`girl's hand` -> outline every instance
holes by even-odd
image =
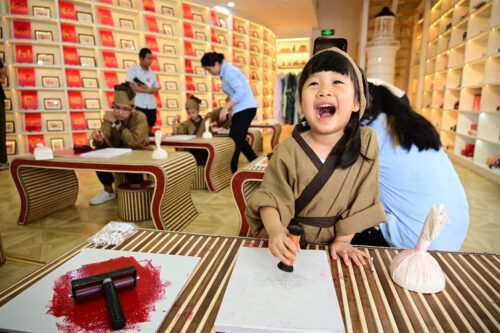
[[[365,253],[355,248],[348,242],[340,240],[335,239],[330,246],[330,254],[335,261],[339,255],[347,266],[350,264],[351,260],[359,267],[366,264],[365,259],[370,260],[370,257]]]
[[[300,249],[298,245],[290,239],[288,237],[288,232],[286,228],[280,224],[281,225],[273,230],[268,230],[269,236],[269,240],[268,245],[269,249],[273,255],[281,261],[288,265],[293,265],[297,253]]]

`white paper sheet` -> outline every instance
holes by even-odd
[[[174,135],[172,136],[168,136],[164,138],[164,141],[187,141],[196,138],[196,135]]]
[[[93,151],[80,154],[81,157],[90,158],[110,158],[115,157],[126,154],[132,152],[132,149],[128,148],[106,148],[102,149],[96,150]]]
[[[326,252],[317,250],[303,250],[298,253],[294,268],[294,272],[288,273],[277,268],[278,260],[271,255],[268,249],[258,248],[240,248],[236,262],[215,323],[216,332],[250,333],[259,332],[309,332],[344,332],[344,326],[334,286]]]
[[[178,256],[172,255],[93,249],[83,249],[81,252],[0,308],[0,331],[33,332],[58,332],[56,322],[63,320],[47,313],[47,306],[53,297],[53,283],[60,276],[69,271],[77,269],[86,264],[104,261],[114,258],[133,256],[137,261],[150,260],[153,265],[161,267],[160,279],[172,283],[168,287],[165,298],[155,304],[155,309],[151,312],[149,317],[150,321],[139,324],[139,332],[155,332],[167,314],[188,280],[200,259],[199,257]],[[119,332],[137,332],[137,328],[130,330],[122,330]]]

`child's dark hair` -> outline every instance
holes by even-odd
[[[193,95],[190,95],[189,99],[193,100],[194,101],[198,104],[202,103],[201,102],[201,99],[200,99],[197,97]]]
[[[139,52],[139,58],[143,59],[145,58],[147,54],[152,54],[152,51],[148,48],[142,48]]]
[[[355,97],[360,104],[361,98],[361,93],[356,73],[350,61],[344,56],[334,51],[322,51],[311,58],[307,63],[301,73],[298,84],[299,97],[302,101],[302,90],[307,79],[314,73],[325,71],[332,71],[349,76],[353,84]],[[344,134],[334,148],[331,153],[339,156],[336,167],[345,168],[349,167],[356,162],[360,155],[366,158],[361,152],[360,120],[358,112],[352,112],[350,120],[344,129]],[[367,82],[361,70],[360,70],[364,92],[367,102],[369,102]],[[303,129],[310,129],[307,125]]]
[[[418,147],[419,151],[431,149],[440,150],[441,144],[439,134],[433,125],[421,115],[414,111],[409,104],[402,99],[394,95],[389,89],[382,85],[375,85],[369,82],[369,87],[371,98],[371,105],[364,114],[363,119],[369,119],[368,125],[375,120],[381,112],[387,114],[387,121],[391,137],[394,144],[398,144],[408,151],[410,150],[412,145]]]
[[[222,64],[222,63],[224,59],[224,54],[219,53],[215,52],[208,52],[203,55],[201,59],[201,63],[203,67],[211,67],[215,65],[215,63],[217,63]]]
[[[129,99],[133,99],[136,95],[135,91],[132,89],[129,82],[124,82],[120,84],[114,86],[114,90],[117,91],[124,91],[126,92]]]

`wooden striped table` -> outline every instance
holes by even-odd
[[[156,183],[151,203],[151,217],[157,229],[162,230],[181,230],[191,222],[198,214],[191,198],[190,190],[194,177],[196,165],[194,157],[190,153],[184,152],[171,153],[166,160],[151,160],[152,151],[145,151],[135,150],[128,154],[106,159],[92,158],[85,158],[75,155],[71,156],[72,150],[59,152],[60,156],[50,160],[34,160],[32,156],[16,158],[12,161],[10,171],[20,197],[21,205],[18,223],[22,224],[47,216],[64,208],[74,205],[78,192],[78,182],[74,169],[130,173],[146,173],[151,175]]]
[[[281,135],[282,128],[281,124],[275,123],[258,122],[255,122],[251,123],[250,128],[254,128],[269,129],[272,131],[271,142],[270,142],[272,150],[279,143],[280,133]]]
[[[204,167],[204,177],[207,188],[210,192],[218,191],[228,186],[232,175],[230,167],[231,159],[234,153],[235,146],[233,139],[226,137],[214,137],[211,139],[195,138],[184,141],[178,141],[174,140],[170,137],[165,137],[162,141],[161,145],[178,148],[201,149],[208,151],[208,156],[206,164]],[[150,142],[154,144],[154,138],[150,138]]]
[[[245,216],[245,212],[247,199],[261,184],[265,171],[265,167],[258,165],[268,157],[259,157],[241,169],[238,170],[233,176],[231,180],[231,189],[240,217],[240,227],[239,236],[247,236],[249,231],[249,226]]]
[[[347,332],[500,332],[499,318],[500,268],[500,256],[487,254],[432,252],[446,275],[446,288],[441,293],[426,295],[408,291],[394,284],[389,275],[390,262],[399,250],[388,248],[362,247],[364,251],[373,257],[374,271],[367,265],[361,268],[343,265],[338,261],[331,261],[332,276],[345,326]],[[239,248],[243,246],[252,247],[267,247],[266,240],[236,237],[222,237],[141,229],[123,244],[109,249],[194,256],[200,256],[201,260],[183,291],[161,325],[160,332],[213,332],[214,324]],[[0,293],[0,305],[5,303],[76,254],[84,247],[94,247],[86,242],[41,268]],[[309,245],[310,249],[327,249],[326,245]]]

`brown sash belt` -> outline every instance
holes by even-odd
[[[334,227],[334,226],[338,220],[339,221],[341,217],[340,215],[336,215],[338,216],[328,217],[294,217],[291,222],[291,224],[302,224],[320,228],[325,228]]]

